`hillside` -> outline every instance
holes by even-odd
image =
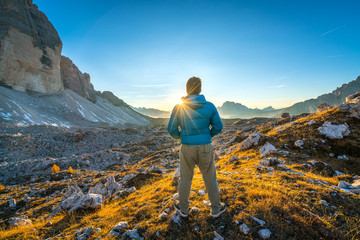
[[[205,190],[200,171],[196,168],[190,198],[192,210],[189,218],[184,219],[174,214],[173,205],[176,198],[176,170],[178,163],[179,142],[170,139],[164,127],[125,129],[63,129],[56,127],[48,132],[41,126],[36,132],[30,127],[1,129],[1,143],[6,154],[5,163],[0,164],[0,171],[8,174],[0,180],[4,185],[1,190],[0,207],[0,239],[72,238],[85,239],[111,239],[118,236],[124,239],[213,239],[222,237],[226,239],[265,239],[270,232],[269,239],[360,239],[360,195],[359,175],[360,171],[360,92],[346,103],[318,113],[295,116],[290,119],[254,119],[226,124],[224,131],[214,138],[213,144],[216,151],[216,164],[222,200],[229,208],[219,219],[212,219],[209,215],[208,198],[198,190]],[[27,166],[23,156],[33,156],[31,171],[15,172]],[[51,150],[53,141],[68,150],[63,158],[56,153],[63,150]],[[53,164],[58,164],[61,171],[51,173]],[[41,142],[41,133],[54,140]],[[36,148],[45,150],[49,148],[50,155],[45,151],[37,152]],[[87,153],[82,147],[87,145]],[[67,170],[71,165],[73,172]],[[50,145],[42,147],[48,141]],[[94,134],[101,137],[93,138]]]
[[[150,123],[149,119],[142,115],[136,112],[126,105],[114,105],[114,102],[109,100],[101,95],[95,95],[96,103],[92,102],[80,96],[71,90],[67,89],[60,93],[48,95],[40,94],[29,94],[9,89],[4,87],[0,87],[0,123],[11,125],[48,125],[65,127],[78,126],[95,126],[108,125],[112,126],[141,125],[146,125]]]

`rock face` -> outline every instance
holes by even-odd
[[[60,66],[61,70],[61,77],[65,88],[69,89],[73,91],[79,95],[95,103],[96,101],[96,96],[93,85],[91,84],[90,79],[90,75],[86,73],[82,73],[74,63],[68,58],[64,56],[61,56],[61,62]]]
[[[63,91],[63,85],[60,74],[60,66],[62,43],[60,38],[57,32],[44,13],[38,10],[36,5],[32,4],[32,0],[0,0],[0,84],[11,87],[17,90],[24,91],[28,90],[36,92],[51,94]]]

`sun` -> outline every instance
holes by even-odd
[[[183,100],[181,99],[179,99],[177,103],[178,104],[182,105],[183,104]]]

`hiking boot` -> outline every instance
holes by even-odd
[[[216,218],[218,218],[222,213],[226,211],[226,207],[223,203],[222,206],[219,212],[220,213],[215,214],[211,214],[211,217]]]
[[[188,217],[188,214],[185,213],[181,211],[181,210],[178,204],[176,204],[178,203],[174,204],[174,207],[181,217]]]

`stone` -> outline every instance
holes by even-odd
[[[340,181],[338,185],[339,188],[347,189],[351,189],[354,188],[353,185],[352,185],[349,183],[345,181]]]
[[[205,195],[206,194],[205,190],[200,190],[198,191],[198,195],[202,196],[200,195]]]
[[[240,150],[244,150],[248,149],[253,146],[257,146],[258,145],[260,140],[264,135],[260,133],[253,133],[249,135],[248,138],[241,142],[239,146]]]
[[[208,207],[212,206],[211,205],[210,201],[204,200],[203,199],[203,204]]]
[[[189,212],[189,214],[199,213],[201,210],[200,209],[196,207],[192,207]]]
[[[115,181],[115,180],[114,176],[109,176],[107,179],[106,187],[107,191],[106,197],[109,197],[114,194],[123,190],[123,186]],[[136,189],[135,190],[136,192]]]
[[[354,105],[350,107],[349,112],[351,117],[353,117],[357,119],[360,119],[360,101]]]
[[[47,222],[45,225],[45,227],[49,227],[53,225],[52,222]]]
[[[331,139],[341,139],[346,136],[350,134],[350,131],[348,126],[346,123],[337,125],[330,122],[326,122],[322,125],[324,126],[319,127],[318,130],[320,133],[321,134]]]
[[[260,225],[263,226],[267,223],[266,222],[255,217],[250,217],[255,221]]]
[[[158,216],[160,219],[165,220],[166,220],[167,216],[167,213],[163,212],[161,212]]]
[[[173,201],[175,201],[179,200],[179,193],[175,193],[172,197]]]
[[[102,196],[98,194],[87,194],[84,196],[75,203],[75,205],[71,208],[69,212],[72,212],[81,209],[90,209],[88,208],[94,209],[102,206]]]
[[[215,231],[214,230],[214,235],[216,239],[220,240],[224,240],[224,237],[223,237],[218,233]]]
[[[271,231],[267,229],[262,229],[258,231],[259,236],[263,239],[267,239],[270,238],[271,234]]]
[[[10,199],[9,202],[9,208],[13,210],[17,209],[16,208],[16,200],[14,199]]]
[[[103,184],[99,181],[95,186],[90,188],[88,191],[88,193],[95,194],[99,194],[105,197],[107,194],[107,190]]]
[[[360,179],[358,179],[353,182],[355,183],[352,183],[352,186],[355,188],[360,188]]]
[[[83,74],[72,61],[68,58],[64,56],[61,56],[60,71],[61,69],[61,77],[64,84],[64,87],[71,90],[81,96],[95,103],[97,99],[96,98],[96,94],[93,86],[91,82],[90,83],[90,78],[89,74],[85,73]]]
[[[44,13],[38,10],[37,6],[30,0],[4,0],[1,2],[0,15],[0,85],[9,86],[18,91],[30,91],[48,94],[58,93],[64,90],[60,72],[60,66],[62,43],[60,38],[57,32]]]
[[[360,91],[359,91],[355,93],[346,97],[345,99],[346,103],[356,103],[360,102]]]
[[[169,221],[176,224],[180,226],[181,224],[181,217],[178,211],[176,211],[170,216]]]
[[[108,237],[119,237],[120,235],[120,233],[112,230],[108,233]]]
[[[121,221],[119,222],[114,226],[112,230],[115,231],[119,232],[127,228],[128,224],[128,223],[124,221]]]
[[[244,223],[239,226],[240,231],[246,235],[250,232],[250,230],[248,226]]]
[[[303,147],[304,143],[302,140],[298,140],[295,142],[295,146],[301,148]]]
[[[132,187],[125,190],[127,191],[125,192],[132,193],[136,191],[136,188],[135,187]]]
[[[310,120],[312,121],[309,121],[305,124],[310,125],[311,125],[317,122],[314,120]]]
[[[274,146],[268,142],[266,142],[264,146],[260,148],[261,153],[261,157],[264,157],[272,153],[278,152],[276,151],[278,150],[274,147],[276,146]]]
[[[329,207],[329,206],[326,200],[320,200],[319,203],[325,206]]]
[[[16,227],[20,226],[31,225],[32,223],[32,221],[24,216],[20,216],[18,217],[13,217],[9,219],[9,223],[10,227]]]
[[[349,158],[345,155],[341,155],[336,158],[344,160],[349,160]]]
[[[122,239],[140,240],[144,239],[139,235],[138,230],[139,229],[134,229],[132,230],[127,231],[122,235]]]

